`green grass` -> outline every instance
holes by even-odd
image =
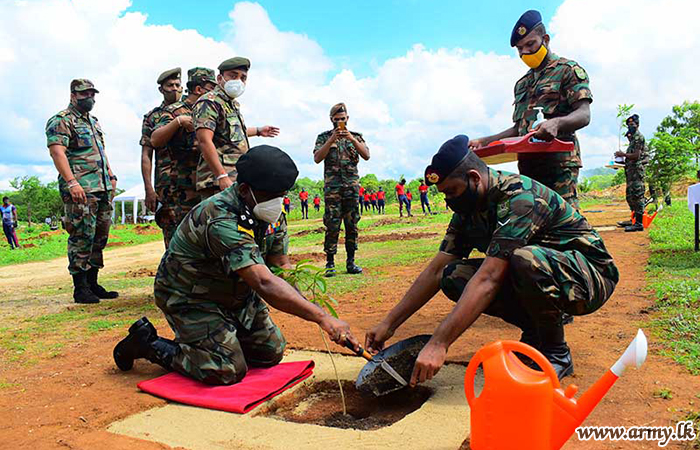
[[[657,217],[649,233],[651,240],[651,253],[647,271],[650,288],[654,290],[656,297],[655,307],[657,311],[650,325],[665,347],[663,353],[684,366],[694,375],[700,374],[700,253],[693,252],[694,226],[694,217],[688,210],[685,202],[676,202],[672,207],[664,209]]]
[[[0,245],[0,266],[53,259],[66,256],[68,234],[62,230],[57,234],[39,238],[39,233],[49,231],[45,226],[36,226],[30,231],[23,227],[18,230],[18,235],[22,248],[11,251],[6,241],[2,241]],[[162,234],[136,234],[134,225],[119,225],[111,227],[109,243],[123,243],[127,246],[136,245],[154,241],[162,240]],[[106,247],[106,251],[119,247]]]

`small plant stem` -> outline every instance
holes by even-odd
[[[319,330],[323,340],[325,346],[332,363],[334,370],[336,379],[338,383],[342,402],[343,411],[343,415],[347,415],[347,411],[346,402],[343,390],[342,383],[339,377],[335,363],[330,349],[323,331],[319,325]]]

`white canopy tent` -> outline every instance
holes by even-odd
[[[137,223],[139,202],[145,202],[145,192],[144,185],[140,184],[129,189],[117,196],[112,200],[113,206],[113,221],[116,208],[116,203],[121,201],[121,223],[124,224],[126,215],[125,212],[125,202],[133,202],[133,223]]]

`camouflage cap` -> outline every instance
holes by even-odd
[[[342,103],[338,103],[332,107],[331,107],[330,111],[330,115],[331,117],[338,113],[344,112],[348,112],[345,104],[341,102]]]
[[[199,84],[206,82],[210,82],[216,84],[216,78],[214,70],[208,68],[200,67],[195,67],[190,69],[189,69],[187,73],[188,77],[188,82]]]
[[[181,76],[181,69],[182,68],[178,67],[166,71],[160,74],[157,80],[157,84],[162,84],[167,80],[173,78],[180,78]]]
[[[251,64],[249,59],[242,57],[234,57],[224,61],[218,66],[218,70],[221,72],[228,70],[231,70],[240,68],[244,68],[246,71],[249,70]]]
[[[96,93],[100,93],[94,86],[94,85],[90,80],[86,79],[73,79],[70,84],[70,88],[71,92],[79,92],[91,90],[95,91]]]

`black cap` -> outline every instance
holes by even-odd
[[[469,138],[465,135],[459,135],[445,142],[434,156],[431,163],[425,170],[425,180],[427,185],[433,185],[439,183],[452,173],[459,163],[470,153],[469,145]]]
[[[626,119],[626,122],[628,122],[631,120],[637,124],[638,126],[639,124],[639,116],[638,114],[634,114],[632,115]]]
[[[247,184],[256,190],[275,193],[287,191],[293,187],[298,175],[298,170],[291,157],[279,148],[267,145],[260,145],[252,148],[238,159],[236,166],[238,182]]]
[[[512,31],[510,41],[511,47],[514,47],[518,41],[526,36],[533,28],[542,23],[542,18],[540,13],[535,10],[528,10],[522,15],[516,23]]]

